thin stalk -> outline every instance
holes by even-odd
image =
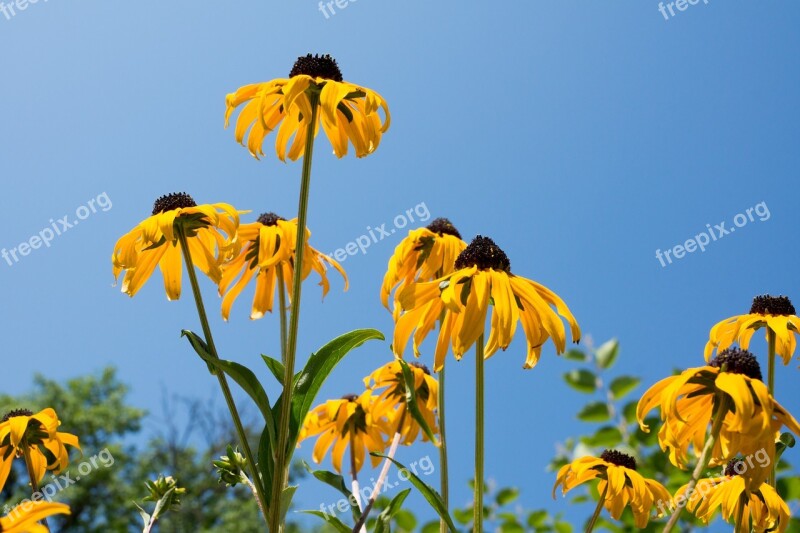
[[[32,492],[32,496],[40,491],[39,490],[38,481],[35,474],[29,448],[27,446],[23,446],[23,453],[27,471],[29,476]],[[49,530],[49,526],[46,518],[42,518],[40,522]]]
[[[745,529],[742,523],[743,520],[744,506],[740,495],[739,501],[737,505],[738,507],[736,516],[734,524],[734,532],[745,531],[750,531],[749,527]]]
[[[683,494],[692,494],[703,472],[707,467],[710,460],[713,449],[719,436],[720,431],[726,415],[729,409],[729,396],[722,394],[716,416],[713,423],[710,435],[707,439],[697,464],[693,472],[692,477],[687,486]],[[683,506],[677,506],[663,530],[663,533],[669,533],[677,523],[682,512]]]
[[[449,512],[448,458],[447,454],[445,422],[445,367],[438,374],[439,385],[438,396],[438,412],[440,436],[440,445],[439,449],[440,461],[440,489],[441,495],[445,508]],[[449,533],[449,527],[444,519],[440,519],[440,533]]]
[[[312,114],[308,125],[302,169],[301,186],[298,211],[297,240],[294,263],[291,310],[286,348],[284,383],[284,389],[278,428],[278,442],[275,454],[275,463],[272,496],[271,514],[272,520],[270,529],[271,533],[281,533],[284,523],[280,512],[282,491],[287,483],[290,454],[287,449],[289,437],[291,408],[293,391],[292,385],[295,368],[300,309],[304,253],[306,246],[307,213],[308,207],[315,127],[318,117],[318,95],[311,95],[310,100]]]
[[[279,270],[277,272],[280,313],[280,330],[281,356],[282,362],[285,366],[286,362],[287,318],[286,289],[283,277],[283,264],[279,264],[275,267]]]
[[[599,518],[602,511],[604,502],[609,489],[610,484],[606,481],[606,486],[603,492],[600,496],[597,506],[586,529],[585,533],[591,533],[593,530],[597,521]]]
[[[482,533],[483,527],[484,467],[484,335],[480,334],[476,344],[475,354],[476,358],[476,386],[475,461],[474,497],[473,520],[473,533]]]
[[[350,460],[351,466],[352,486],[351,484],[353,498],[355,498],[356,504],[360,512],[364,510],[361,502],[360,489],[357,474],[357,468],[355,450],[355,423],[350,423]],[[366,533],[366,529],[363,525],[360,533]]]
[[[268,520],[266,509],[267,500],[263,485],[257,469],[257,463],[251,449],[239,414],[231,393],[225,374],[217,369],[215,373],[217,377],[237,432],[241,447],[250,468],[257,495],[257,502],[266,521]],[[189,247],[183,227],[179,223],[176,227],[176,231],[188,272],[198,314],[202,327],[206,343],[213,358],[219,359],[211,331]],[[172,244],[164,244],[169,247]]]
[[[776,335],[775,331],[768,327],[767,329],[768,351],[768,392],[774,399],[775,391],[775,377],[776,355]],[[768,485],[775,487],[776,479],[776,466],[774,460],[773,462],[768,480]]]

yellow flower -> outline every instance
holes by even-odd
[[[485,358],[491,357],[498,349],[506,350],[513,337],[519,320],[527,337],[527,357],[523,368],[533,368],[538,361],[543,344],[551,337],[559,354],[566,350],[566,332],[559,314],[569,321],[573,342],[579,342],[580,330],[571,312],[561,298],[545,287],[531,280],[511,274],[509,258],[490,238],[478,236],[458,257],[455,263],[455,272],[433,281],[406,285],[400,290],[397,299],[405,313],[397,319],[394,334],[393,349],[396,356],[401,357],[414,330],[414,352],[419,355],[418,346],[435,325],[442,312],[446,310],[436,346],[434,370],[438,372],[443,367],[448,345],[451,342],[454,355],[458,361],[485,331],[485,321],[489,305],[493,304],[490,333],[485,348]]]
[[[763,327],[770,331],[774,332],[776,340],[776,354],[781,356],[785,365],[789,363],[796,347],[796,335],[800,326],[800,319],[796,314],[795,309],[788,297],[763,295],[755,297],[749,314],[734,316],[719,322],[711,329],[708,343],[705,348],[705,357],[708,362],[715,349],[719,351],[726,349],[736,341],[742,349],[748,349],[751,338],[755,331]]]
[[[564,466],[559,470],[553,490],[553,498],[558,487],[562,485],[562,494],[591,479],[599,478],[598,491],[604,499],[604,507],[615,520],[619,520],[625,507],[630,506],[634,516],[635,528],[646,528],[652,510],[661,502],[669,501],[671,497],[665,487],[655,480],[645,478],[636,471],[636,461],[631,457],[615,450],[605,450],[599,458],[589,456],[580,458]]]
[[[457,257],[467,246],[460,234],[447,218],[437,218],[427,227],[409,231],[408,236],[401,241],[389,261],[388,268],[384,278],[381,293],[381,300],[384,306],[389,308],[388,301],[391,292],[395,289],[399,290],[404,286],[416,282],[427,282],[452,273]],[[399,314],[399,305],[394,305],[396,319]]]
[[[219,295],[224,295],[222,305],[222,316],[227,321],[234,301],[255,275],[255,293],[250,318],[259,319],[272,310],[277,278],[283,280],[286,293],[291,301],[292,295],[292,282],[297,241],[297,219],[288,221],[272,213],[265,213],[254,223],[241,225],[238,232],[241,251],[234,259],[222,266],[222,276],[219,286]],[[306,245],[303,264],[303,280],[313,271],[319,273],[324,297],[330,288],[326,273],[326,263],[330,264],[344,277],[346,291],[349,283],[346,274],[339,264],[331,258],[319,252],[307,244],[311,233],[306,229]]]
[[[384,436],[391,431],[385,418],[376,413],[376,397],[368,390],[359,396],[348,395],[336,400],[330,400],[316,407],[307,415],[299,437],[299,441],[318,435],[311,458],[318,464],[333,445],[332,458],[333,467],[342,474],[342,460],[347,447],[351,447],[351,459],[354,463],[356,473],[361,469],[367,452],[382,452],[387,448]],[[372,456],[371,461],[373,468],[380,463],[381,458]]]
[[[791,414],[769,395],[767,388],[761,380],[761,371],[755,356],[746,351],[733,348],[721,352],[706,366],[688,369],[680,374],[661,380],[644,393],[637,407],[637,417],[642,431],[650,431],[644,420],[653,408],[660,407],[663,424],[659,434],[661,449],[668,452],[672,463],[680,468],[687,468],[689,446],[694,448],[695,455],[699,455],[704,445],[709,426],[721,399],[726,396],[729,408],[726,412],[719,437],[712,452],[712,465],[725,463],[738,453],[748,454],[764,448],[774,456],[775,433],[783,426],[800,436],[800,427]]]
[[[32,501],[16,506],[6,517],[0,517],[0,532],[7,533],[48,533],[48,528],[38,522],[54,514],[70,514],[70,510],[68,506],[64,504],[39,501]]]
[[[78,436],[56,431],[60,424],[56,412],[51,408],[47,408],[35,414],[28,410],[22,409],[9,412],[0,421],[0,489],[4,486],[10,471],[14,458],[21,458],[28,454],[37,484],[41,481],[48,470],[58,473],[64,470],[70,460],[65,444],[80,450]]]
[[[116,280],[122,271],[126,271],[121,291],[133,297],[150,277],[157,264],[161,270],[168,300],[176,300],[180,297],[183,266],[182,250],[177,232],[179,223],[184,229],[193,264],[217,283],[221,280],[220,264],[236,251],[236,234],[239,223],[239,213],[231,206],[224,203],[197,205],[191,197],[184,193],[175,193],[160,197],[155,203],[152,216],[139,223],[135,228],[117,241],[112,257],[114,275]]]
[[[245,136],[249,133],[247,147],[254,158],[264,154],[262,147],[264,137],[280,125],[275,138],[277,157],[284,162],[287,156],[294,162],[304,154],[309,122],[316,111],[311,106],[318,101],[319,119],[314,126],[314,136],[318,133],[320,123],[332,145],[336,156],[340,158],[347,154],[351,142],[358,158],[369,155],[378,148],[382,135],[390,126],[390,116],[387,104],[378,93],[370,89],[345,81],[335,60],[329,55],[309,55],[298,58],[288,77],[244,86],[226,97],[226,127],[235,108],[247,101],[236,122],[235,140],[243,145]],[[378,108],[383,109],[385,119],[382,124]],[[294,135],[290,148],[289,143]]]
[[[717,508],[721,507],[723,519],[729,523],[741,517],[740,523],[735,524],[734,533],[748,533],[752,530],[758,532],[774,531],[781,533],[787,529],[790,519],[790,513],[787,505],[773,487],[765,483],[759,484],[754,488],[750,488],[746,479],[734,471],[743,462],[735,459],[731,461],[726,468],[723,476],[699,479],[695,489],[686,497],[687,484],[676,491],[676,500],[685,498],[687,509],[708,525]]]
[[[396,361],[392,361],[374,371],[371,375],[364,380],[366,386],[374,391],[378,389],[385,388],[378,397],[375,413],[385,414],[388,419],[388,426],[401,435],[403,445],[410,445],[415,441],[421,430],[420,426],[408,412],[406,403],[405,386],[401,365]],[[418,363],[412,362],[409,367],[413,374],[416,400],[418,407],[428,425],[434,433],[438,434],[435,411],[438,406],[438,383],[426,366]],[[423,431],[423,441],[429,440]]]

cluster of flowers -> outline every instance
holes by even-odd
[[[48,471],[57,475],[69,465],[69,455],[66,445],[80,450],[78,436],[58,431],[60,424],[57,414],[52,408],[47,408],[37,413],[22,409],[12,411],[3,416],[0,426],[0,492],[5,486],[15,459],[23,459],[29,476],[32,495],[30,500],[26,500],[16,507],[6,516],[0,518],[0,533],[47,533],[46,517],[56,514],[70,514],[69,507],[65,504],[43,501],[43,496],[38,487]]]
[[[615,450],[608,450],[599,457],[581,458],[561,468],[554,489],[561,485],[564,493],[591,479],[600,478],[599,490],[606,509],[617,520],[627,505],[631,505],[637,527],[645,527],[654,506],[663,514],[666,507],[678,510],[672,514],[677,518],[683,505],[707,524],[720,506],[724,520],[735,523],[736,531],[786,531],[790,518],[789,508],[774,488],[774,468],[781,427],[800,436],[800,426],[795,418],[772,397],[774,354],[780,355],[787,365],[794,353],[800,320],[787,297],[760,296],[755,298],[750,313],[725,319],[713,327],[705,351],[706,364],[661,380],[644,393],[637,407],[637,417],[642,430],[650,431],[644,419],[652,409],[659,407],[662,423],[658,436],[659,445],[674,466],[683,469],[688,468],[690,448],[699,463],[691,482],[678,489],[673,498],[664,486],[637,473],[635,459]],[[769,387],[763,383],[761,369],[756,357],[747,350],[753,333],[763,327],[766,331],[771,354]],[[706,466],[724,466],[722,476],[698,479]],[[752,455],[764,459],[753,465]]]

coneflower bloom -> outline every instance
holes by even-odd
[[[58,474],[68,466],[69,456],[65,444],[80,450],[78,437],[69,433],[58,432],[60,422],[55,411],[51,408],[47,408],[37,413],[24,409],[15,410],[6,414],[0,423],[0,488],[4,487],[14,459],[29,455],[35,482],[40,482],[48,470]]]
[[[132,230],[117,241],[112,255],[113,273],[116,280],[124,269],[125,273],[121,291],[133,297],[149,278],[158,265],[161,270],[168,300],[176,300],[180,298],[183,267],[182,250],[177,230],[185,232],[192,263],[216,283],[221,279],[220,264],[236,252],[236,234],[239,224],[239,212],[231,206],[224,203],[198,205],[187,193],[175,193],[163,196],[156,200],[151,216],[142,221]]]
[[[278,278],[283,280],[286,293],[290,301],[292,297],[292,283],[297,242],[297,220],[293,219],[288,221],[272,213],[265,213],[260,216],[257,222],[250,224],[242,224],[237,232],[241,249],[236,257],[222,266],[222,276],[219,285],[219,294],[223,296],[222,307],[222,317],[228,320],[233,303],[247,284],[255,277],[255,293],[250,316],[252,320],[262,318],[266,312],[272,311]],[[313,248],[307,244],[311,233],[306,229],[306,245],[303,264],[303,280],[313,271],[319,273],[324,298],[330,287],[326,272],[326,263],[332,266],[344,277],[346,291],[348,287],[347,274],[336,261]]]
[[[547,288],[531,280],[512,274],[508,257],[490,238],[478,236],[457,257],[454,272],[433,281],[406,285],[400,290],[397,299],[404,312],[397,320],[394,333],[393,349],[396,356],[401,357],[414,330],[414,350],[418,354],[418,346],[430,331],[442,310],[446,311],[439,335],[434,358],[434,370],[438,372],[443,367],[448,344],[452,345],[453,354],[459,361],[485,331],[485,322],[489,306],[493,305],[490,333],[485,348],[485,358],[491,357],[498,349],[506,350],[516,331],[517,322],[521,322],[527,338],[527,355],[524,368],[533,368],[538,361],[543,344],[551,337],[559,354],[566,350],[566,332],[559,314],[570,323],[572,341],[579,342],[580,329],[568,307],[559,296]]]
[[[650,520],[651,512],[658,507],[659,502],[670,501],[671,497],[666,488],[658,482],[644,477],[636,471],[636,462],[634,458],[615,450],[605,450],[599,458],[590,456],[580,458],[564,466],[559,470],[553,490],[553,499],[557,488],[561,486],[563,495],[577,486],[593,479],[600,479],[597,489],[603,500],[603,506],[615,520],[619,520],[625,508],[629,506],[633,512],[635,528],[645,528]]]
[[[0,517],[0,532],[5,533],[48,533],[48,528],[38,522],[48,517],[57,514],[70,514],[70,510],[67,505],[60,503],[55,503],[40,501],[31,501],[24,504],[20,504],[11,510],[7,516]]]
[[[376,399],[368,389],[360,395],[347,395],[337,400],[330,400],[316,407],[308,413],[299,436],[299,442],[318,435],[312,454],[313,461],[320,463],[329,450],[333,447],[331,457],[334,468],[342,474],[342,460],[349,445],[354,455],[355,473],[360,471],[367,453],[384,451],[386,447],[385,436],[394,431],[388,425],[386,418],[376,413]],[[370,456],[373,468],[381,462],[380,457]]]
[[[402,436],[402,444],[409,445],[413,443],[419,435],[421,428],[408,411],[406,400],[405,382],[401,365],[396,361],[392,361],[374,371],[371,375],[364,380],[366,386],[374,391],[383,390],[378,397],[375,412],[387,417],[389,427]],[[426,366],[412,361],[408,366],[413,373],[416,402],[422,415],[429,427],[434,433],[438,433],[435,412],[438,406],[438,383]],[[423,433],[423,440],[427,441],[428,437]]]
[[[785,365],[789,363],[796,347],[796,335],[800,329],[800,319],[796,314],[795,308],[787,296],[777,296],[763,295],[755,297],[749,314],[734,316],[721,321],[711,329],[708,342],[705,348],[705,357],[707,362],[715,349],[719,351],[726,349],[736,341],[742,349],[748,349],[751,338],[755,331],[763,327],[775,333],[775,353],[781,356]]]
[[[449,274],[455,270],[455,261],[467,245],[454,225],[447,218],[437,218],[427,227],[411,230],[395,249],[394,253],[390,259],[381,290],[381,300],[384,306],[389,308],[388,300],[392,291],[414,282],[428,282]],[[399,306],[395,305],[395,319],[399,314]]]
[[[227,128],[234,109],[246,102],[236,122],[235,140],[244,145],[246,135],[248,151],[256,158],[264,154],[262,146],[265,137],[277,127],[276,152],[279,159],[285,162],[286,156],[294,162],[304,154],[309,122],[315,114],[319,117],[314,129],[315,137],[321,125],[332,145],[336,156],[340,158],[347,154],[349,144],[353,145],[357,157],[363,157],[375,151],[390,124],[389,108],[383,98],[373,90],[345,81],[335,60],[329,55],[308,55],[296,61],[288,77],[244,86],[226,97],[226,110],[225,123]],[[384,119],[380,118],[379,109],[383,109]],[[312,106],[318,104],[319,114]]]

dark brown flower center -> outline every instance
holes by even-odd
[[[417,362],[412,362],[408,364],[410,365],[409,366],[420,369],[421,370],[427,375],[431,375],[431,373],[427,366],[421,363]]]
[[[759,363],[754,355],[748,351],[738,349],[740,348],[732,347],[718,353],[709,363],[710,366],[720,368],[727,363],[726,371],[730,373],[742,374],[753,379],[763,381]]]
[[[475,266],[482,270],[488,269],[501,270],[510,273],[510,261],[504,251],[490,238],[477,235],[473,240],[459,255],[455,262],[456,269],[461,269]]]
[[[320,78],[329,79],[338,82],[343,82],[343,77],[336,60],[327,54],[322,55],[316,54],[313,55],[309,53],[304,57],[299,57],[293,66],[289,76],[292,77],[299,75],[307,75],[313,78]]]
[[[268,213],[264,213],[260,215],[257,221],[266,226],[275,226],[279,220],[285,221],[286,219],[274,213],[270,212]]]
[[[600,458],[606,462],[632,470],[636,470],[636,462],[634,458],[628,455],[615,450],[610,450],[607,449],[601,454]]]
[[[194,207],[197,205],[191,196],[183,192],[179,193],[173,193],[162,196],[155,201],[152,213],[154,215],[180,208]]]
[[[13,410],[5,414],[0,422],[5,422],[14,417],[23,416],[31,416],[34,414],[32,411],[22,408],[24,409],[19,409]]]
[[[461,239],[461,235],[449,219],[445,218],[435,218],[427,227],[427,229],[442,236],[446,234],[454,236],[459,239]]]
[[[724,470],[724,475],[730,477],[743,474],[747,470],[747,466],[741,459],[735,458],[728,462]]]
[[[341,397],[341,399],[346,400],[350,402],[354,402],[358,400],[358,395],[354,394],[346,394]]]
[[[762,295],[754,297],[753,302],[751,307],[750,314],[770,315],[783,316],[795,315],[796,311],[790,300],[787,296],[780,296]]]

